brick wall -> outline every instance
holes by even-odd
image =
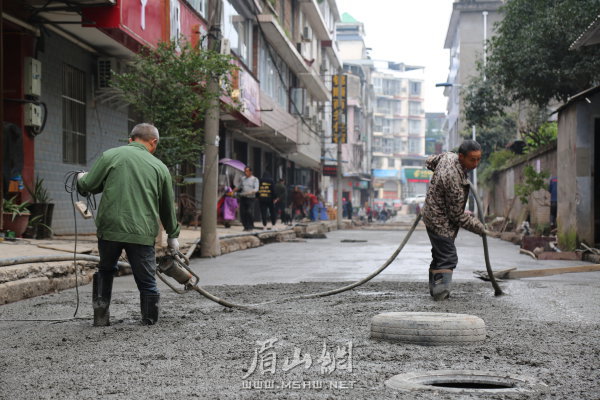
[[[35,138],[35,174],[43,178],[55,205],[52,227],[55,234],[68,234],[74,232],[73,213],[70,196],[64,189],[65,174],[69,171],[82,169],[89,170],[94,161],[107,149],[124,144],[127,137],[127,111],[114,109],[94,101],[93,87],[96,59],[94,55],[85,51],[78,46],[54,34],[49,34],[46,38],[44,51],[39,53],[38,57],[42,63],[42,99],[48,107],[48,118],[44,132]],[[62,73],[63,63],[67,63],[85,72],[86,88],[86,126],[87,134],[86,145],[87,161],[85,165],[67,164],[63,162],[62,137]],[[93,220],[84,220],[77,214],[78,232],[83,233],[94,233],[95,229]],[[98,202],[101,196],[97,196]]]

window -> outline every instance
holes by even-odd
[[[409,132],[407,133],[415,135],[416,134],[421,134],[421,120],[411,119],[409,121],[409,128],[408,126]]]
[[[393,152],[393,139],[385,139],[384,137],[383,142],[383,153],[390,154],[394,153]]]
[[[282,107],[286,110],[288,110],[289,99],[288,98],[288,88],[290,87],[289,76],[289,69],[283,60],[273,51],[271,52],[275,60],[272,59],[270,53],[267,48],[265,43],[262,43],[260,54],[260,66],[259,70],[260,74],[261,89],[266,93]]]
[[[422,140],[418,139],[410,139],[409,142],[409,153],[413,154],[417,154],[421,152],[421,144]]]
[[[377,132],[382,132],[383,130],[383,118],[381,117],[375,117],[374,120],[374,131]]]
[[[382,78],[373,78],[374,92],[377,93],[382,93]]]
[[[393,96],[400,94],[400,81],[395,79],[384,79],[383,82],[383,93],[384,95]]]
[[[421,103],[419,102],[410,101],[409,104],[409,115],[413,116],[422,114],[421,113]]]
[[[376,112],[383,114],[390,114],[390,106],[389,102],[385,99],[380,98],[378,99],[377,100],[377,107]]]
[[[393,157],[389,157],[387,162],[388,164],[388,168],[393,169],[395,168],[395,159]]]
[[[392,101],[393,114],[395,115],[399,115],[402,113],[401,108],[401,101],[394,101],[393,103]]]
[[[409,83],[409,95],[412,96],[420,96],[421,94],[421,82],[411,81]]]
[[[208,0],[187,0],[190,6],[194,9],[206,19],[207,15]]]
[[[372,150],[374,152],[381,152],[382,150],[382,138],[379,138],[375,137],[374,139],[373,137]]]
[[[373,157],[373,168],[378,169],[379,169],[383,168],[383,157]]]
[[[63,142],[63,162],[73,164],[86,164],[86,110],[85,73],[68,64],[63,64],[62,93],[62,120]]]
[[[394,138],[394,153],[397,154],[402,153],[402,139],[398,138]]]
[[[237,11],[230,3],[230,1],[225,1],[223,4],[223,15],[224,19],[223,28],[223,36],[229,40],[231,50],[248,66],[252,65],[251,55],[252,51],[252,25],[251,21]]]

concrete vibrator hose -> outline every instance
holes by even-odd
[[[415,219],[411,227],[398,247],[390,257],[377,269],[369,275],[362,279],[351,284],[335,289],[328,291],[290,297],[282,299],[246,305],[233,303],[218,297],[214,295],[197,285],[199,281],[199,277],[190,270],[188,258],[193,253],[193,249],[189,250],[187,256],[175,256],[174,259],[179,266],[188,271],[187,278],[180,274],[172,275],[165,273],[177,280],[185,286],[187,290],[195,290],[210,300],[226,307],[247,310],[253,310],[260,306],[291,301],[317,298],[329,296],[341,293],[362,285],[368,282],[378,275],[384,270],[393,262],[403,249],[416,228],[421,218],[421,214],[418,214]],[[485,232],[482,236],[486,268],[496,296],[504,294],[495,279],[489,258],[489,251]],[[484,223],[483,211],[480,200],[470,181],[469,184],[477,204],[478,212],[478,216],[482,223]],[[175,288],[164,279],[159,272],[159,277],[174,290],[179,293],[184,293]],[[164,274],[166,271],[159,266],[158,271]],[[175,266],[175,264],[170,264],[169,268]],[[197,279],[192,284],[192,278]],[[179,281],[175,276],[179,275]]]

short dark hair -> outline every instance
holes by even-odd
[[[253,171],[251,167],[249,166],[247,166],[246,165],[245,170],[248,169],[251,173]]]
[[[463,154],[464,156],[468,155],[469,152],[476,151],[481,151],[482,149],[480,144],[474,140],[468,139],[463,141],[458,150],[459,154]]]

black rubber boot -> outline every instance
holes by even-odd
[[[93,285],[92,302],[94,313],[94,319],[93,326],[110,326],[110,316],[109,307],[110,307],[113,279],[113,275],[103,275],[96,271],[93,276]]]
[[[154,294],[150,295],[141,295],[141,307],[142,321],[141,321],[143,325],[153,325],[158,321],[160,305],[160,294]]]
[[[452,270],[447,269],[439,270],[429,270],[429,281],[430,293],[434,300],[434,301],[438,301],[447,299],[450,295],[450,290],[452,279]]]

